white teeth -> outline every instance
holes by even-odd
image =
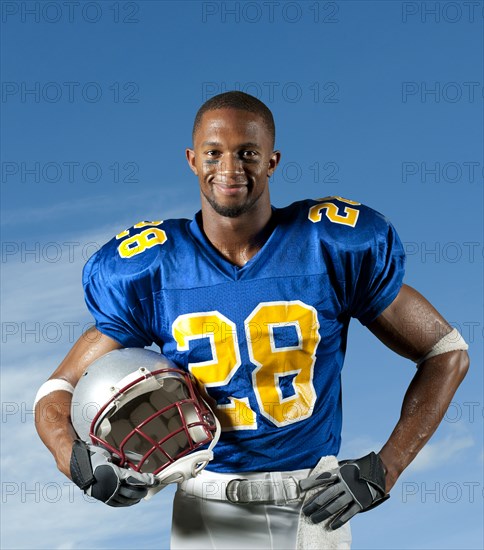
[[[222,172],[218,172],[214,180],[213,179],[214,183],[221,185],[234,186],[246,185],[247,183],[245,176],[243,173],[231,171],[224,171]]]
[[[238,175],[243,175],[243,172],[232,170],[219,170],[218,173],[222,175],[227,175],[231,174]]]
[[[225,181],[220,181],[214,180],[213,184],[214,183],[216,185],[220,185],[223,187],[243,187],[247,185],[247,183],[246,182],[240,183],[239,182],[233,183],[228,183]]]

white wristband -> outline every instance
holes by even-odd
[[[61,379],[50,379],[41,385],[37,393],[35,398],[33,407],[34,411],[37,404],[42,398],[55,391],[66,391],[73,395],[74,387],[70,383],[65,380]]]
[[[446,335],[437,342],[428,353],[417,361],[417,366],[418,366],[429,358],[445,353],[452,351],[459,350],[468,350],[468,345],[457,329],[454,328],[451,332]]]

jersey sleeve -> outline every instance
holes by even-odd
[[[83,282],[86,304],[95,320],[96,328],[102,333],[112,338],[126,347],[139,347],[150,346],[153,342],[153,338],[150,334],[148,320],[144,318],[141,302],[132,279],[128,276],[119,276],[112,246],[108,243],[92,256],[85,265],[83,272]]]
[[[368,325],[388,307],[396,297],[402,285],[405,268],[405,255],[403,246],[393,225],[385,218],[375,212],[378,219],[369,232],[372,236],[367,240],[367,246],[362,247],[350,255],[350,266],[346,265],[346,269],[350,274],[350,285],[347,285],[348,307],[351,316],[356,318],[364,325]]]

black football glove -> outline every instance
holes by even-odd
[[[389,497],[385,492],[385,469],[379,456],[373,452],[357,460],[347,460],[339,462],[338,468],[308,478],[300,481],[300,486],[303,491],[322,486],[322,490],[310,498],[303,506],[302,511],[315,524],[335,515],[328,526],[333,530],[338,529],[358,513],[366,511],[377,506]]]
[[[157,480],[153,474],[144,474],[117,466],[111,462],[112,458],[110,453],[101,447],[87,444],[77,439],[73,445],[70,467],[71,476],[74,483],[88,495],[109,505],[115,507],[130,506],[137,503],[148,494],[148,489],[157,485]]]

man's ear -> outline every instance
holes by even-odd
[[[272,153],[272,154],[270,158],[267,175],[270,178],[274,172],[279,163],[281,158],[281,152],[277,150]]]
[[[198,171],[196,167],[195,160],[195,152],[191,149],[187,148],[186,151],[186,158],[190,168],[193,172],[194,174],[198,176]]]

